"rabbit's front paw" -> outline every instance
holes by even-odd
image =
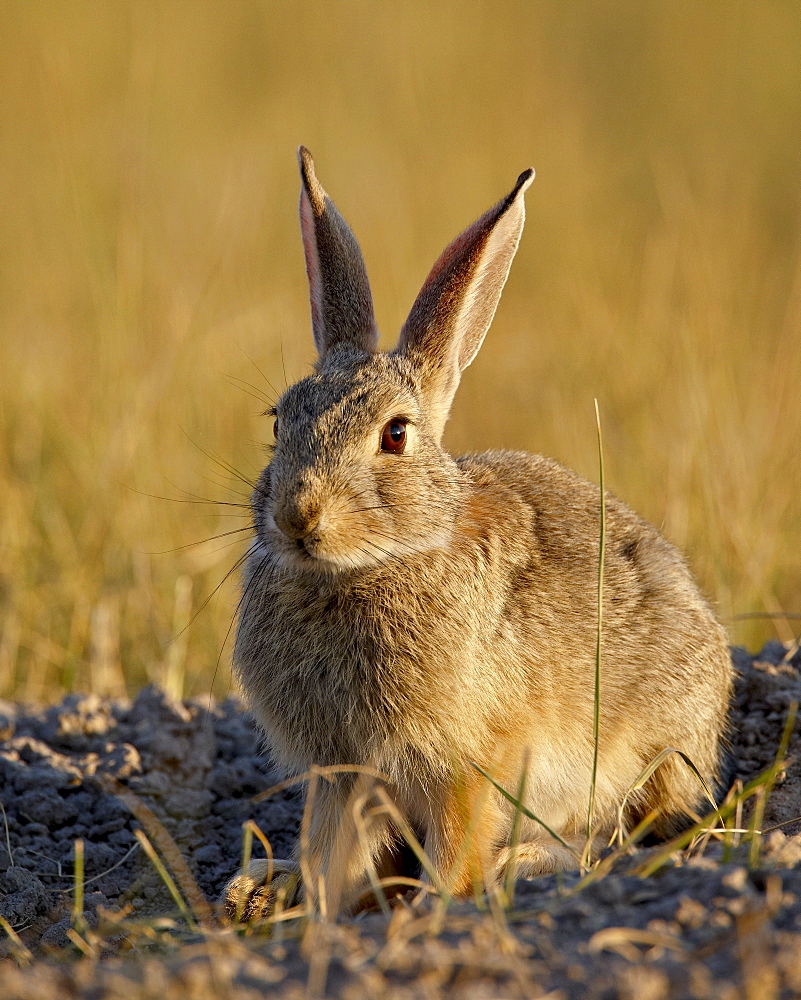
[[[283,860],[264,860],[252,860],[246,872],[240,872],[228,882],[220,898],[226,914],[230,920],[250,921],[270,916],[280,895],[282,896],[282,908],[293,906],[299,894],[300,882],[299,868],[295,862]]]

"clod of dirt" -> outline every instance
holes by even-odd
[[[301,807],[300,791],[290,789],[263,803],[252,803],[252,796],[273,784],[277,778],[260,748],[260,736],[239,703],[231,699],[219,706],[204,700],[177,702],[153,686],[143,689],[133,701],[105,701],[95,696],[69,695],[60,704],[41,710],[5,703],[0,706],[0,723],[9,735],[0,745],[0,799],[6,810],[6,830],[0,829],[0,866],[13,865],[36,880],[51,905],[71,894],[75,840],[84,840],[86,890],[100,892],[108,902],[131,902],[136,913],[168,912],[175,905],[133,835],[143,825],[115,791],[128,789],[171,836],[203,891],[214,900],[237,866],[241,851],[242,823],[252,817],[270,839],[277,854],[289,854],[296,835]],[[31,921],[22,913],[10,920],[12,926],[26,926]]]
[[[0,913],[11,926],[23,926],[31,923],[49,910],[52,904],[52,895],[36,875],[24,868],[17,866],[10,866],[0,876]]]

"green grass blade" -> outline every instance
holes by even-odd
[[[671,747],[664,749],[650,761],[628,789],[624,798],[624,805],[630,794],[642,788],[666,759],[674,754],[678,755],[692,772],[715,811],[719,807],[708,784],[691,758],[682,751]]]
[[[124,785],[112,777],[105,775],[98,778],[102,787],[117,797],[129,810],[145,829],[150,839],[149,843],[154,842],[177,879],[184,897],[188,901],[197,920],[203,924],[211,924],[213,917],[212,910],[198,885],[186,860],[172,837],[150,808]]]
[[[599,467],[600,514],[597,596],[597,621],[594,690],[593,729],[593,759],[587,820],[588,855],[591,847],[595,803],[595,797],[597,778],[599,739],[601,652],[603,625],[603,582],[606,544],[606,516],[603,447],[599,406],[596,398],[595,403],[598,445]]]
[[[789,706],[783,732],[774,762],[768,773],[764,788],[763,794],[759,797],[755,806],[752,822],[753,828],[749,848],[749,867],[754,868],[758,867],[760,857],[762,833],[761,828],[764,816],[764,809],[771,792],[785,761],[790,740],[796,721],[799,703],[795,702]]]
[[[8,855],[10,867],[14,865],[14,860],[11,845],[8,821],[6,812],[1,800],[0,803],[0,812],[3,818],[5,836],[6,848]]]
[[[471,765],[483,776],[510,802],[522,813],[539,824],[555,840],[579,861],[576,851],[554,831],[541,819],[525,806],[486,772],[481,766],[476,763],[471,761]]]
[[[400,835],[412,851],[437,892],[442,899],[450,899],[449,894],[445,885],[435,869],[433,864],[403,814],[397,807],[384,788],[380,787],[376,791],[377,798],[396,826]]]
[[[369,849],[369,838],[364,810],[370,793],[357,797],[353,804],[352,811],[354,825],[358,839],[366,861],[366,873],[375,899],[383,915],[387,918],[391,918],[391,908],[376,868],[374,860]]]
[[[715,822],[722,823],[729,816],[735,813],[739,806],[750,798],[756,795],[769,784],[774,783],[783,763],[783,758],[777,753],[776,762],[768,769],[749,781],[740,792],[733,796],[723,805],[666,844],[653,856],[633,871],[641,877],[646,878],[663,866],[675,852],[686,848],[696,837],[709,829]],[[785,730],[788,744],[795,718],[795,704],[790,710]],[[754,835],[761,835],[761,831],[756,830]],[[780,747],[785,744],[784,735]]]
[[[607,855],[594,866],[566,895],[570,896],[578,894],[587,886],[608,874],[614,867],[618,860],[628,852],[630,848],[634,846],[649,832],[658,814],[656,810],[651,810],[626,837],[622,839],[619,845],[612,853]]]
[[[240,869],[244,876],[248,874],[250,867],[252,851],[253,829],[246,820],[242,827],[242,859]],[[235,916],[235,924],[241,924],[246,903],[244,893],[239,893],[237,897]]]
[[[0,913],[0,929],[2,929],[11,943],[11,949],[16,959],[22,964],[27,964],[31,962],[33,958],[33,954],[22,941],[17,932],[8,922],[4,916]]]
[[[514,890],[516,879],[517,866],[514,856],[520,837],[520,830],[522,823],[522,811],[519,806],[515,806],[515,810],[509,845],[510,859],[506,874],[504,890],[505,904],[508,909],[512,907],[514,899]],[[517,791],[517,800],[519,804],[523,802],[529,762],[529,752],[527,748],[522,761],[520,778]]]

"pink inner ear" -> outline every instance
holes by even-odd
[[[323,325],[322,278],[316,236],[313,210],[306,191],[302,187],[300,195],[299,213],[303,246],[310,292],[310,300],[314,341],[319,353],[323,353]]]
[[[451,242],[442,252],[429,273],[401,332],[398,346],[402,351],[414,344],[435,356],[443,356],[449,349],[452,335],[457,332],[448,326],[455,317],[460,305],[470,293],[477,277],[476,269],[480,264],[480,258],[500,218],[499,211],[507,203],[501,202],[483,215]],[[442,303],[446,303],[450,315],[446,316],[440,311]],[[436,331],[432,326],[435,315],[439,313]],[[484,328],[478,339],[478,346],[483,338]],[[470,352],[472,357],[477,347]]]
[[[524,219],[523,193],[531,178],[531,171],[526,171],[519,179],[513,191],[489,210],[448,245],[434,264],[412,308],[401,332],[396,351],[403,354],[411,354],[429,384],[429,397],[437,402],[443,426],[462,371],[470,364],[478,351],[492,320],[521,235]]]
[[[481,227],[484,218],[475,223],[456,238],[442,253],[431,269],[425,283],[425,287],[430,286],[449,266],[452,260],[460,254],[475,238],[475,230]]]

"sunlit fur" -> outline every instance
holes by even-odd
[[[395,353],[373,353],[369,326],[338,339],[336,326],[348,305],[326,316],[323,289],[335,285],[338,263],[328,230],[326,255],[307,247],[311,286],[317,290],[316,337],[325,346],[315,373],[288,389],[277,404],[279,427],[274,453],[253,494],[256,537],[246,568],[235,654],[235,669],[278,763],[292,774],[314,765],[367,764],[383,772],[397,804],[420,834],[437,871],[465,893],[475,873],[499,875],[507,861],[512,810],[470,766],[476,761],[508,788],[516,788],[526,759],[526,800],[532,810],[579,852],[584,846],[592,767],[600,502],[598,489],[546,457],[499,451],[453,459],[440,446],[442,424],[463,367],[473,359],[491,319],[523,226],[523,192],[531,176],[524,174],[513,192],[447,249],[420,294]],[[725,637],[675,548],[613,496],[608,496],[596,819],[608,834],[625,793],[646,764],[666,746],[688,753],[710,785],[716,785],[732,672]],[[373,822],[363,851],[338,847],[354,779],[322,784],[315,799],[309,845],[311,871],[324,872],[352,896],[364,887],[367,862],[390,846],[395,834],[388,819]],[[702,799],[696,779],[673,755],[630,805],[628,823],[656,809],[656,833],[669,834]],[[536,822],[526,821],[515,857],[521,875],[535,875],[576,863]],[[381,430],[395,416],[408,421],[409,442],[403,454],[381,452]],[[476,287],[495,300],[475,309]],[[315,240],[312,224],[304,225],[304,239]],[[355,242],[342,241],[341,253],[352,253]],[[317,186],[310,156],[303,165]]]

